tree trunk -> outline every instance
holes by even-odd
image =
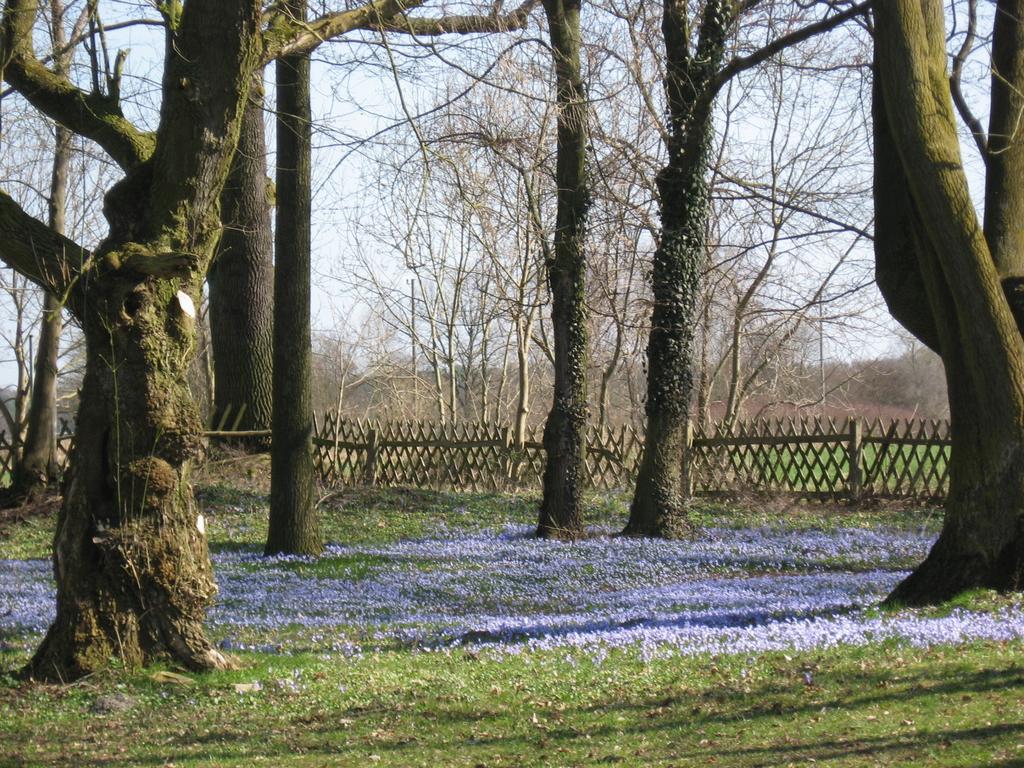
[[[22,499],[31,499],[42,493],[51,483],[56,481],[59,471],[56,455],[56,438],[55,431],[57,410],[56,404],[59,344],[62,326],[61,303],[48,291],[45,295],[40,327],[39,345],[36,353],[35,372],[27,421],[26,437],[21,460],[17,467],[12,488],[15,496]]]
[[[36,353],[35,371],[28,415],[24,451],[16,470],[12,489],[15,497],[23,499],[33,498],[41,493],[57,478],[58,470],[56,458],[56,404],[59,345],[62,327],[62,305],[51,292],[46,292],[40,326],[39,341]],[[51,180],[48,223],[55,232],[65,234],[65,213],[71,150],[72,133],[58,124],[55,129],[55,144]],[[54,20],[55,29],[61,26],[60,18]],[[62,36],[55,35],[55,42],[62,43]]]
[[[992,251],[1001,239],[981,229],[967,186],[945,72],[946,59],[942,4],[936,0],[893,0],[876,6],[876,208],[902,195],[903,203],[887,209],[885,225],[876,235],[877,259],[891,274],[906,273],[902,286],[923,285],[924,303],[918,291],[890,291],[886,298],[898,318],[910,317],[940,349],[946,370],[953,437],[949,492],[942,533],[926,560],[888,597],[891,603],[920,604],[944,600],[970,588],[1019,589],[1024,581],[1024,342],[1003,291],[999,266],[1011,262]],[[995,35],[993,60],[1006,53],[999,46],[1020,44]],[[1024,181],[1004,176],[1004,185],[1021,185]],[[900,220],[893,219],[893,211],[903,212]],[[893,243],[903,245],[901,257]]]
[[[56,458],[56,402],[59,346],[63,322],[61,302],[50,292],[46,292],[41,319],[32,390],[27,421],[24,451],[14,474],[12,489],[14,498],[30,499],[42,493],[50,483],[56,481],[59,469]],[[73,135],[66,127],[55,123],[55,138],[48,209],[48,224],[55,233],[66,234],[66,208]],[[63,77],[70,73],[71,51],[64,51],[66,40],[63,15],[65,10],[63,3],[51,0],[50,27],[55,50],[54,69]]]
[[[265,553],[318,554],[323,550],[316,513],[315,483],[311,438],[313,433],[310,269],[311,265],[311,133],[309,55],[284,56],[276,62],[278,123],[277,134],[277,221],[275,247],[274,306],[288,310],[274,313],[273,407],[270,520]],[[305,19],[306,0],[288,0],[287,9],[296,19]]]
[[[526,433],[528,426],[531,382],[530,373],[529,344],[534,311],[532,307],[527,317],[517,318],[517,374],[518,382],[516,406],[514,421],[514,441],[518,449],[522,449],[525,443]]]
[[[1020,133],[1021,116],[1024,111],[1024,92],[1020,89],[1024,81],[1024,0],[998,0],[994,21],[992,47],[991,102],[986,165],[984,231],[1004,290],[1020,330],[1024,333],[1024,201],[1024,146]]]
[[[647,352],[648,361],[645,446],[625,534],[670,537],[686,535],[692,530],[686,515],[681,462],[693,383],[693,344],[696,307],[699,303],[700,279],[706,259],[706,225],[710,202],[706,168],[712,137],[711,102],[701,109],[694,107],[723,60],[726,36],[734,18],[728,1],[710,0],[705,5],[696,54],[689,54],[687,5],[677,0],[665,0],[662,28],[668,57],[665,84],[669,115],[668,162],[658,176],[662,230],[661,239],[655,253],[651,276],[654,301]]]
[[[3,11],[6,81],[44,113],[102,146],[126,173],[105,195],[104,210],[111,231],[92,254],[30,217],[5,195],[0,195],[3,258],[39,284],[67,298],[67,306],[82,326],[86,342],[86,368],[76,428],[76,441],[54,538],[54,569],[57,586],[57,616],[27,669],[33,675],[63,682],[102,669],[115,657],[132,666],[163,658],[196,670],[227,666],[230,662],[208,643],[203,626],[205,611],[215,592],[202,518],[197,512],[189,483],[190,464],[201,449],[201,422],[184,375],[195,349],[196,301],[219,234],[218,200],[234,150],[246,90],[262,53],[260,4],[249,0],[199,0],[161,5],[167,24],[160,123],[155,133],[142,133],[124,119],[114,93],[84,93],[52,71],[44,71],[31,46],[37,4],[10,2]]]
[[[241,430],[270,429],[272,409],[273,331],[273,253],[270,214],[270,195],[265,156],[262,83],[256,82],[243,117],[238,147],[221,198],[221,208],[225,229],[208,276],[210,311],[210,327],[214,365],[214,423],[225,413],[230,413],[227,424],[234,425],[240,409],[244,408],[236,427]]]
[[[543,440],[546,453],[542,501],[536,535],[547,538],[575,539],[583,533],[582,497],[588,411],[586,385],[587,357],[587,314],[584,289],[586,216],[590,201],[586,170],[587,106],[580,59],[580,0],[545,0],[544,5],[548,22],[556,74],[558,111],[557,128],[557,209],[553,259],[547,266],[552,302],[552,318],[554,342],[554,400],[545,425]]]
[[[58,590],[56,618],[30,665],[33,675],[54,680],[70,680],[99,669],[118,657],[130,668],[164,657],[198,670],[226,666],[228,661],[207,642],[202,622],[216,589],[208,556],[203,517],[197,514],[189,482],[189,462],[199,454],[201,423],[182,373],[194,340],[192,301],[176,290],[176,281],[152,279],[136,284],[114,278],[85,327],[87,359],[76,430],[76,442],[54,541],[54,564]]]

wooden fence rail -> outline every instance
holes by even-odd
[[[910,498],[939,499],[948,492],[949,422],[915,420],[871,421],[814,418],[755,421],[713,426],[706,430],[689,425],[679,461],[686,492],[700,497],[753,493],[784,494],[813,499]],[[374,486],[407,486],[490,491],[540,487],[545,458],[540,429],[533,429],[517,443],[512,429],[504,425],[348,420],[329,412],[314,422],[314,463],[323,483],[335,487]],[[643,434],[629,426],[614,431],[593,429],[587,434],[586,481],[590,487],[603,490],[628,488],[635,482],[643,448]],[[268,432],[233,432],[222,422],[206,433],[210,439],[268,437]],[[14,454],[8,436],[0,431],[0,470],[9,481]],[[62,420],[58,437],[58,458],[65,464],[73,438],[71,426]]]

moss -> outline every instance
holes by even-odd
[[[167,461],[153,455],[133,460],[122,473],[123,478],[122,482],[132,489],[132,494],[136,499],[136,505],[140,502],[146,508],[153,509],[161,507],[166,497],[177,488],[179,479],[177,474]]]

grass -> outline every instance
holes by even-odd
[[[647,662],[628,652],[615,652],[601,664],[563,654],[533,654],[501,661],[457,651],[447,655],[392,652],[347,659],[246,655],[244,670],[194,677],[191,685],[156,683],[149,673],[95,678],[71,687],[19,686],[9,681],[0,688],[0,765],[127,765],[238,766],[260,763],[287,766],[380,766],[723,765],[981,765],[1024,760],[1024,673],[1019,645],[984,644],[926,650],[886,647],[833,651],[825,654],[701,657]],[[115,691],[130,698],[129,710],[105,715],[94,711],[97,698]],[[238,693],[234,686],[255,684],[261,689]]]
[[[0,673],[0,766],[350,766],[621,766],[940,765],[1024,764],[1024,647],[1017,641],[919,649],[888,642],[805,653],[646,658],[636,650],[611,650],[603,660],[576,650],[534,651],[499,656],[485,649],[422,653],[390,648],[362,655],[243,653],[239,670],[161,680],[154,669],[134,672],[112,669],[69,686],[30,685]],[[321,505],[326,540],[371,544],[420,537],[442,528],[471,531],[533,521],[538,498],[398,490],[362,490],[326,497]],[[936,530],[942,518],[933,510],[904,507],[852,508],[802,504],[729,506],[707,503],[693,511],[699,524],[732,527],[834,528],[841,526]],[[213,549],[259,548],[265,533],[267,497],[256,472],[249,482],[207,475],[198,490]],[[52,518],[35,518],[6,527],[2,557],[48,557]],[[282,564],[305,578],[361,578],[382,564],[377,555],[344,556]],[[624,523],[629,498],[618,493],[588,497],[588,522],[616,529]],[[958,607],[994,611],[1016,599],[974,592],[936,610],[936,616]],[[0,669],[15,670],[28,659],[23,648],[0,645]],[[105,713],[99,705],[118,693],[126,710]]]

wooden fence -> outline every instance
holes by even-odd
[[[0,486],[8,485],[11,481],[13,476],[16,448],[6,430],[0,430]],[[72,422],[64,418],[59,418],[56,434],[56,460],[62,471],[66,467],[68,458],[73,442],[74,436]]]
[[[705,432],[691,425],[680,458],[680,467],[688,493],[704,496],[756,493],[786,494],[809,498],[941,498],[948,490],[949,424],[935,421],[841,421],[818,419],[742,422],[730,428],[718,425]],[[404,485],[465,490],[498,490],[539,486],[545,460],[539,432],[533,430],[519,446],[508,427],[476,424],[446,425],[417,422],[348,421],[329,413],[316,424],[314,443],[316,467],[326,483],[338,487],[362,485]],[[594,489],[628,488],[635,482],[643,445],[643,436],[628,426],[615,431],[590,430],[587,437],[586,482]]]
[[[729,427],[716,425],[706,431],[690,425],[679,459],[686,492],[700,497],[755,493],[782,494],[813,499],[910,498],[939,499],[948,491],[949,422],[906,420],[889,422],[814,418],[742,422]],[[518,445],[512,429],[501,425],[345,420],[330,412],[314,422],[314,461],[320,477],[329,487],[406,486],[463,490],[505,490],[540,487],[545,458],[540,429],[532,429]],[[628,426],[614,431],[592,429],[587,435],[586,482],[591,488],[606,490],[628,488],[636,482],[644,436]],[[0,470],[9,482],[14,457],[9,438],[0,431]],[[58,438],[58,458],[64,465],[73,440],[72,427],[62,418]],[[206,433],[209,438],[269,437],[269,432],[233,432],[222,423]]]

